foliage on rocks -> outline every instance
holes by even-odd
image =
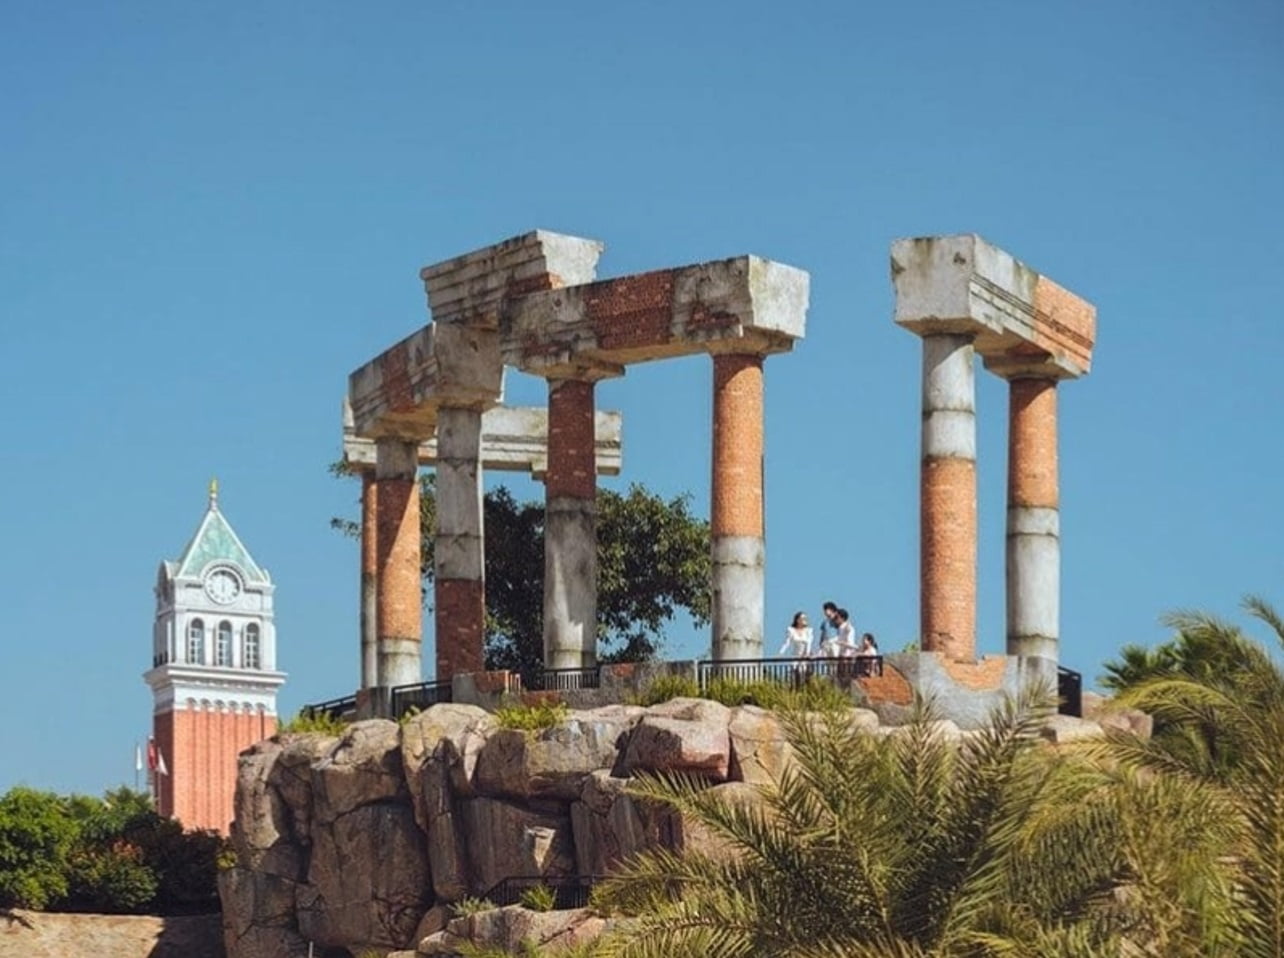
[[[497,709],[495,718],[500,728],[528,731],[536,731],[551,728],[565,721],[570,713],[569,707],[563,702],[556,700],[541,700],[531,704],[518,703],[503,706]]]

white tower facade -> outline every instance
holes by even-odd
[[[162,562],[158,572],[151,669],[143,675],[153,694],[153,740],[165,774],[156,774],[157,811],[178,819],[186,826],[227,832],[232,816],[238,756],[243,749],[274,734],[277,724],[276,693],[287,677],[276,668],[276,638],[273,611],[273,585],[267,570],[255,561],[219,509],[217,482],[211,482],[207,512],[179,560]]]

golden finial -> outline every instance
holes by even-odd
[[[211,505],[216,504],[218,496],[218,482],[217,478],[211,478],[209,485],[209,497]]]

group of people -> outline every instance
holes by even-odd
[[[881,655],[873,633],[865,632],[858,641],[848,611],[831,601],[826,601],[822,608],[823,617],[818,638],[815,636],[805,613],[801,611],[797,612],[787,630],[786,638],[777,655],[796,659],[811,658],[833,658],[876,657]]]

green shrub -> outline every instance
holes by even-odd
[[[753,705],[770,710],[823,711],[852,707],[850,696],[825,678],[809,677],[797,684],[760,680],[748,681],[732,678],[718,677],[710,681],[703,696],[728,706]]]
[[[278,727],[278,733],[317,733],[332,736],[341,736],[346,731],[348,723],[327,713],[315,713],[307,709],[303,709],[292,718]]]
[[[63,800],[55,794],[18,785],[0,797],[0,907],[18,906],[39,910],[66,895],[68,888],[66,860],[77,833],[77,827]]]
[[[494,715],[500,728],[536,731],[553,727],[563,722],[569,717],[570,711],[567,705],[560,701],[541,701],[531,705],[518,704],[499,707]]]
[[[157,874],[144,863],[142,849],[118,838],[106,847],[82,846],[71,852],[68,861],[68,894],[60,906],[69,910],[102,913],[133,913],[145,908],[155,898],[159,883]]]
[[[487,899],[469,896],[451,904],[451,911],[455,917],[466,917],[470,915],[494,909],[495,905]]]
[[[521,895],[519,900],[521,905],[531,911],[546,912],[554,910],[556,902],[556,892],[547,885],[541,884],[526,889]]]
[[[633,705],[650,706],[676,698],[686,697],[691,698],[700,696],[699,686],[690,675],[669,674],[660,676],[648,683],[633,699]]]

